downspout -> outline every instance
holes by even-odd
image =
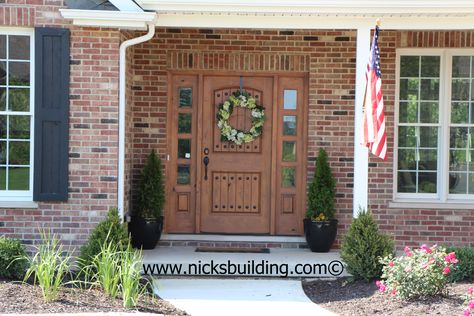
[[[155,35],[155,19],[152,23],[148,23],[148,31],[146,35],[124,41],[120,46],[119,55],[119,122],[118,120],[119,128],[119,138],[118,161],[118,186],[117,203],[119,216],[123,222],[124,216],[124,209],[125,167],[125,135],[126,93],[126,49],[131,46],[148,41]]]

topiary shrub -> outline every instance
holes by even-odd
[[[158,219],[162,214],[163,207],[165,202],[165,189],[163,181],[161,161],[153,149],[152,150],[143,169],[141,182],[139,186],[137,204],[138,204],[138,208],[134,210],[134,215],[146,219]]]
[[[347,270],[352,276],[353,280],[362,279],[368,281],[381,276],[382,272],[382,265],[379,261],[381,257],[385,257],[394,254],[394,243],[390,236],[384,235],[379,232],[378,227],[374,220],[370,211],[361,210],[358,217],[353,220],[346,235],[343,240],[341,248],[341,259],[345,262]]]
[[[327,153],[324,149],[320,149],[316,163],[316,168],[314,177],[309,187],[308,198],[308,209],[305,217],[315,220],[326,221],[334,219],[335,197],[335,190],[336,184],[329,165]]]
[[[25,248],[19,240],[13,239],[8,238],[4,236],[0,236],[0,278],[15,279],[22,279],[26,270],[27,266],[26,253]]]
[[[450,247],[445,250],[449,253],[454,252],[456,256],[459,261],[453,268],[448,276],[448,282],[457,282],[470,279],[474,279],[474,247]]]
[[[101,251],[101,247],[107,242],[111,242],[121,250],[126,249],[129,243],[129,239],[127,231],[124,224],[122,224],[116,208],[109,209],[109,211],[105,219],[99,223],[91,234],[86,244],[81,248],[80,255],[78,259],[78,262],[81,267],[92,265],[93,260]]]

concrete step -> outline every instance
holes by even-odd
[[[192,276],[217,277],[267,277],[300,278],[339,277],[348,275],[343,265],[338,250],[327,253],[313,253],[309,249],[293,248],[271,248],[269,253],[258,253],[196,252],[196,247],[182,246],[184,247],[158,247],[153,250],[144,250],[144,273],[156,276]]]

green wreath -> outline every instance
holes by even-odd
[[[245,92],[236,91],[224,102],[219,104],[216,117],[217,119],[217,125],[221,132],[221,141],[231,141],[238,145],[245,143],[251,142],[262,134],[264,119],[265,121],[264,111],[264,107],[257,104],[255,98],[251,97],[249,93]],[[240,107],[250,109],[252,117],[252,125],[248,132],[234,128],[228,123],[235,107]]]

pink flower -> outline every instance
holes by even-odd
[[[449,267],[445,267],[443,270],[443,274],[445,275],[449,274],[451,270],[450,269]]]
[[[470,300],[472,301],[469,301],[468,305],[470,309],[474,309],[474,300]]]
[[[422,244],[420,248],[423,252],[428,253],[426,254],[432,253],[432,251],[426,244]]]
[[[468,291],[468,294],[472,295],[474,293],[474,289],[471,287],[469,287],[467,293]]]
[[[389,262],[389,266],[392,267],[394,266],[394,263],[393,262]]]
[[[471,312],[468,310],[464,310],[464,316],[471,316]]]
[[[408,257],[411,257],[412,255],[412,254],[410,249],[407,245],[404,249],[405,252]]]
[[[377,280],[376,282],[376,286],[378,287],[380,292],[383,293],[386,291],[386,286],[381,281]]]
[[[396,290],[392,290],[391,293],[391,295],[395,296],[396,294]]]
[[[404,271],[407,272],[411,272],[412,270],[412,268],[408,266],[407,266]]]
[[[452,252],[450,253],[444,258],[446,262],[450,263],[455,264],[458,262],[458,258],[457,260],[454,252]]]

